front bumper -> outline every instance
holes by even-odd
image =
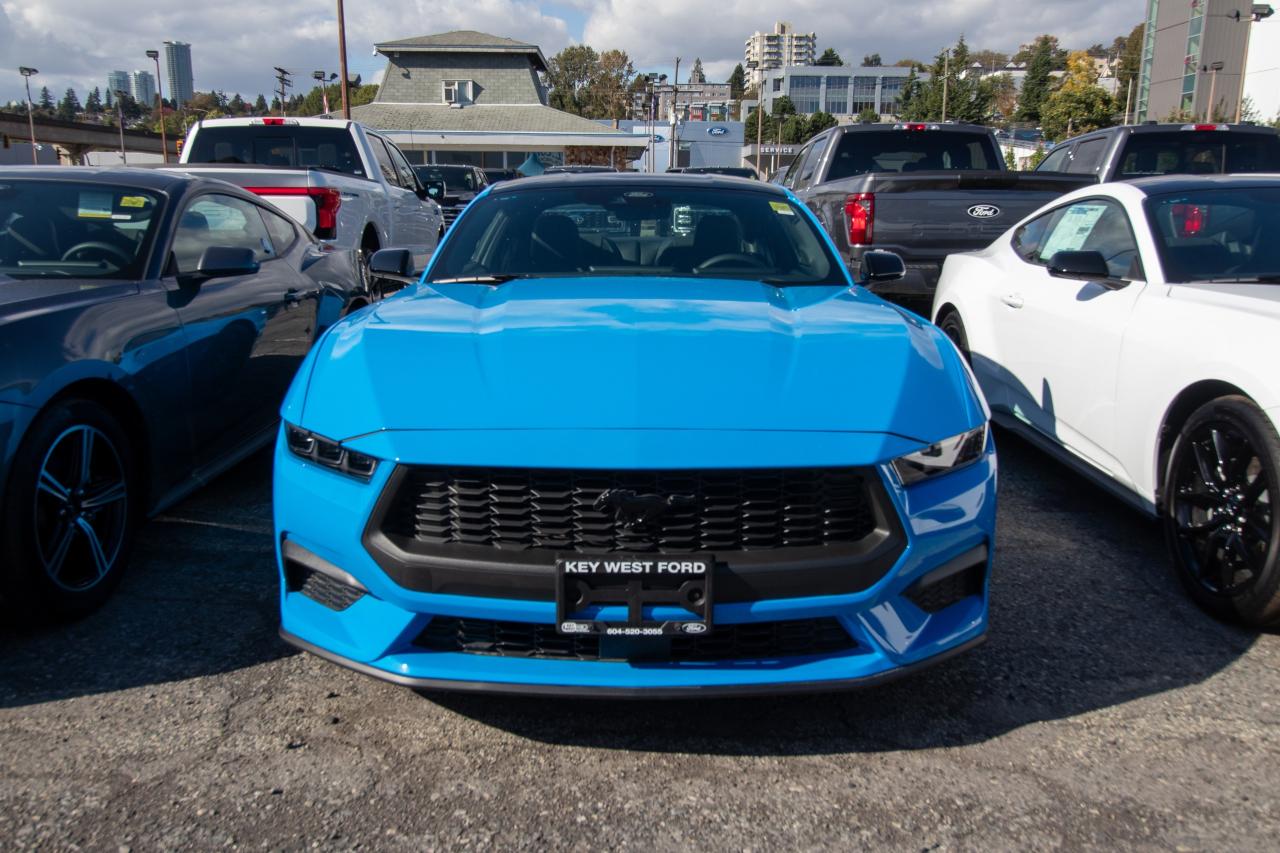
[[[384,462],[369,483],[360,482],[294,458],[280,442],[276,448],[275,503],[283,638],[349,668],[415,688],[572,695],[627,696],[671,696],[818,691],[875,684],[975,646],[987,629],[987,579],[994,533],[996,468],[993,444],[980,463],[904,490],[885,477],[885,490],[902,524],[905,545],[877,581],[854,591],[716,603],[713,620],[717,629],[823,620],[837,623],[850,639],[846,647],[812,654],[774,654],[711,660],[640,658],[563,659],[518,653],[476,653],[461,645],[452,651],[424,645],[421,639],[432,619],[471,620],[484,624],[555,625],[555,603],[544,598],[444,593],[408,589],[393,580],[361,542],[367,522],[395,467]],[[927,576],[970,568],[978,584],[937,610],[924,609],[919,591]],[[344,577],[358,586],[336,600],[305,592],[296,577],[297,563],[285,561],[285,551],[303,555],[331,577]],[[414,460],[416,452],[406,449],[389,457]]]

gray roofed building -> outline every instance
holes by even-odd
[[[413,161],[465,163],[492,168],[514,168],[532,152],[556,163],[570,147],[620,148],[619,160],[627,158],[626,150],[643,146],[643,140],[547,105],[547,91],[541,76],[548,68],[539,46],[474,31],[458,31],[378,43],[376,48],[388,61],[375,102],[352,109],[352,118],[389,135]]]

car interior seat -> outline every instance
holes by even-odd
[[[576,223],[567,215],[550,213],[541,215],[535,222],[530,245],[530,261],[533,269],[542,272],[550,272],[580,270],[582,266],[582,244]]]

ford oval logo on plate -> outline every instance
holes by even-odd
[[[715,136],[723,136],[728,134],[728,128],[721,126],[714,126],[707,129],[708,135]]]
[[[968,208],[968,215],[975,218],[993,218],[999,216],[1001,211],[998,207],[988,204],[979,204]]]

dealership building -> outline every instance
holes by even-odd
[[[515,169],[531,155],[546,165],[562,162],[614,163],[620,166],[640,155],[647,141],[631,133],[550,107],[542,78],[548,63],[538,46],[474,31],[456,31],[377,44],[376,51],[388,60],[375,102],[351,109],[353,119],[383,132],[415,163],[463,163],[488,168]]]

